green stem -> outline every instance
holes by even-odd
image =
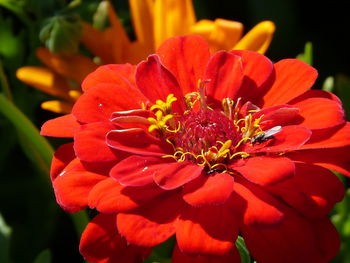
[[[82,211],[72,214],[70,214],[76,230],[77,234],[80,236],[83,232],[85,228],[89,221],[89,219],[85,210],[82,210]]]
[[[10,101],[4,96],[5,95],[0,94],[0,111],[16,128],[20,132],[25,136],[28,142],[31,142],[37,151],[43,159],[49,168],[51,161],[54,151],[52,147],[45,138],[40,135],[37,129],[29,119]]]
[[[52,147],[46,139],[40,135],[38,130],[28,118],[10,101],[4,95],[0,94],[0,112],[15,126],[19,133],[21,133],[28,143],[30,143],[36,153],[38,153],[45,166],[45,170],[49,171],[52,158],[54,151]],[[78,213],[70,214],[72,220],[76,228],[77,233],[80,234],[82,233],[88,221],[87,215],[85,211],[82,211]],[[50,184],[48,175],[44,178],[48,185]]]
[[[244,239],[240,236],[239,235],[236,241],[236,246],[239,252],[241,260],[241,263],[251,263],[250,255],[248,249],[246,247],[244,240]]]
[[[0,81],[2,89],[5,95],[8,99],[12,101],[12,95],[11,91],[9,87],[9,83],[4,71],[2,62],[0,59]]]

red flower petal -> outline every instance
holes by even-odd
[[[84,92],[102,83],[106,83],[118,85],[125,85],[125,83],[129,83],[130,86],[135,86],[135,72],[136,66],[129,64],[110,64],[108,65],[103,65],[99,67],[93,72],[86,77],[82,83],[82,88]]]
[[[141,128],[147,131],[149,126],[150,126],[150,123],[146,117],[134,115],[127,116],[123,116],[113,117],[119,112],[114,112],[112,115],[111,122],[116,125],[117,125],[119,129]],[[151,113],[148,111],[147,111],[147,112]]]
[[[339,103],[337,104],[342,104],[341,100],[334,94],[323,90],[315,89],[310,89],[312,90],[308,90],[297,97],[294,98],[287,103],[293,105],[295,104],[303,101],[310,98],[322,98],[329,99],[333,101]]]
[[[328,218],[323,218],[323,219],[316,221],[312,222],[312,228],[316,238],[315,238],[321,255],[324,262],[329,262],[336,256],[339,251],[341,244],[340,238],[336,228]]]
[[[149,110],[139,109],[135,109],[131,110],[121,111],[113,112],[111,116],[111,120],[112,122],[115,118],[124,117],[136,117],[134,116],[140,117],[147,118],[152,116],[152,114]]]
[[[174,263],[229,263],[240,263],[240,255],[237,249],[234,246],[226,255],[217,257],[213,256],[204,255],[192,256],[182,253],[178,246],[176,245],[173,252],[172,261]]]
[[[88,195],[91,189],[99,182],[105,179],[106,177],[102,175],[85,170],[84,166],[80,162],[78,159],[75,159],[57,176],[53,183],[54,188],[57,202],[59,203],[61,207],[70,212],[76,212],[83,209],[87,206],[88,199]]]
[[[187,254],[194,255],[201,254],[219,256],[223,256],[231,251],[235,245],[234,243],[238,234],[238,222],[234,214],[225,206],[208,206],[199,208],[187,207],[179,218],[176,230],[176,236],[178,245],[181,251]]]
[[[282,128],[283,129],[272,137],[274,137],[269,144],[265,146],[264,144],[258,145],[260,144],[255,144],[252,148],[252,152],[284,152],[296,150],[298,149],[308,141],[311,135],[311,131],[308,129],[300,126],[294,125],[286,126]]]
[[[350,123],[348,122],[344,124],[346,125],[342,125],[326,129],[314,130],[310,139],[305,145],[301,146],[301,149],[329,148],[340,147],[345,146],[350,144]]]
[[[340,180],[331,172],[324,168],[313,165],[300,163],[296,163],[296,172],[294,177],[273,186],[269,188],[273,193],[279,195],[290,205],[306,216],[312,218],[318,218],[325,217],[327,214],[333,207],[335,203],[341,201],[344,195],[344,187]]]
[[[300,109],[300,115],[305,119],[299,124],[310,129],[319,129],[333,127],[337,125],[345,123],[344,111],[342,107],[341,103],[324,98],[309,98],[302,101],[292,104],[296,107]]]
[[[301,94],[310,89],[317,77],[317,72],[314,68],[299,60],[295,59],[284,59],[274,64],[275,72],[275,80],[271,87],[263,98],[264,102],[264,107],[287,103],[287,102]]]
[[[261,120],[259,124],[262,129],[265,130],[269,129],[276,126],[284,126],[296,124],[299,124],[302,119],[302,118],[299,113],[300,111],[299,109],[289,105],[276,105],[278,106],[274,106],[263,109],[255,113],[253,116],[256,119],[260,117],[261,117]]]
[[[289,159],[284,157],[274,157],[262,156],[259,156],[246,159],[244,165],[237,167],[233,167],[231,168],[243,175],[246,179],[256,184],[264,186],[274,184],[287,179],[293,176],[295,172],[295,166],[293,162]]]
[[[154,246],[170,238],[175,232],[175,224],[179,211],[183,204],[179,194],[173,192],[169,193],[166,193],[160,196],[156,199],[148,206],[144,206],[139,214],[133,214],[119,213],[117,217],[117,225],[120,232],[127,240],[129,243],[144,246]]]
[[[171,149],[171,145],[151,135],[147,132],[141,128],[129,128],[131,129],[115,130],[110,130],[106,136],[106,142],[108,146],[114,149],[121,151],[140,155],[157,156],[163,156]]]
[[[225,98],[234,98],[237,92],[241,85],[243,77],[242,65],[241,58],[239,57],[224,51],[221,51],[214,54],[210,59],[208,63],[204,79],[203,81],[209,81],[205,86],[207,94],[208,95],[217,100],[220,101]]]
[[[126,237],[127,241],[132,244],[135,244],[145,246],[155,246],[165,241],[172,236],[175,232],[174,222],[162,223],[152,221],[145,218],[141,215],[129,214],[120,213],[117,217],[117,224],[120,231],[122,235]]]
[[[324,167],[328,169],[334,170],[347,176],[350,176],[350,164],[349,160],[350,152],[350,147],[346,145],[346,147],[318,149],[308,150],[300,150],[296,152],[287,153],[285,156],[293,160],[302,162],[315,164]]]
[[[121,184],[127,186],[141,186],[146,185],[153,182],[153,175],[157,173],[162,167],[164,167],[166,161],[170,161],[167,159],[157,157],[135,156],[131,156],[119,162],[116,166],[112,167],[114,168],[110,171],[110,176],[117,180]]]
[[[258,53],[246,50],[234,50],[229,52],[242,58],[242,62],[243,70],[244,75],[243,82],[240,89],[236,95],[236,99],[241,97],[246,101],[250,101],[256,104],[260,100],[262,96],[266,92],[269,87],[268,82],[273,80],[272,75],[274,68],[272,62],[266,57]]]
[[[109,147],[106,143],[106,135],[110,130],[116,128],[111,124],[107,122],[103,123],[93,123],[82,125],[79,131],[76,132],[74,139],[74,147],[77,157],[82,160],[88,162],[108,162],[115,161],[120,158],[118,158],[115,150]]]
[[[72,114],[68,114],[68,115],[61,116],[57,118],[46,121],[41,128],[40,134],[45,136],[62,137],[73,137],[76,130],[79,129],[80,125]]]
[[[280,209],[280,203],[273,197],[265,191],[260,187],[248,182],[248,181],[237,178],[234,185],[235,194],[231,200],[232,202],[232,209],[240,214],[243,214],[243,223],[247,225],[254,225],[269,226],[278,224],[283,219],[284,215]]]
[[[51,163],[50,176],[51,180],[53,181],[63,170],[74,158],[75,160],[75,155],[73,147],[73,143],[69,143],[61,146],[57,149],[55,153]]]
[[[78,121],[85,123],[104,121],[109,120],[113,112],[134,109],[139,109],[142,107],[142,103],[146,103],[147,99],[137,88],[127,81],[121,84],[107,83],[101,83],[89,89],[81,96],[79,98],[73,107],[72,113]]]
[[[326,263],[338,252],[333,248],[339,244],[337,235],[335,230],[328,225],[322,230],[323,222],[329,220],[315,221],[307,220],[291,209],[286,208],[282,211],[286,215],[284,220],[279,224],[274,227],[264,227],[243,225],[240,229],[243,235],[249,250],[254,258],[259,262],[278,263],[282,262],[289,263]],[[336,245],[326,246],[334,240]]]
[[[169,190],[177,188],[185,184],[186,183],[191,181],[201,175],[204,166],[199,166],[189,161],[184,161],[182,162],[175,162],[167,164],[163,164],[159,171],[153,175],[154,180],[162,189]]]
[[[161,189],[154,184],[141,187],[126,187],[122,186],[112,178],[107,178],[97,184],[90,192],[88,198],[88,203],[91,208],[96,208],[99,212],[104,213],[109,213],[122,212],[129,211],[138,207],[155,198],[163,192]]]
[[[177,81],[171,72],[166,68],[162,65],[157,55],[150,55],[147,60],[142,62],[137,66],[136,75],[136,82],[138,86],[142,93],[154,103],[159,99],[165,101],[169,94],[173,94],[179,100],[173,105],[180,105],[180,109],[184,109],[183,99],[183,95],[181,90]]]
[[[198,36],[190,35],[191,36],[169,38],[159,48],[157,52],[164,66],[172,72],[176,78],[182,90],[183,94],[186,94],[198,90],[198,80],[202,79],[210,56],[208,44],[205,40]]]
[[[118,117],[115,117],[110,121],[124,128],[136,128],[139,126],[143,128],[148,128],[148,127],[150,123],[145,117],[135,116],[122,116]],[[129,127],[125,127],[126,124]]]
[[[183,191],[183,199],[189,204],[193,206],[198,207],[206,205],[219,205],[224,203],[231,195],[233,188],[234,180],[232,176],[228,174],[223,173],[221,174],[217,174],[213,176],[201,176],[197,179],[185,185]]]
[[[127,211],[138,207],[138,204],[133,201],[130,197],[121,194],[121,190],[125,188],[117,182],[111,178],[107,178],[100,182],[93,187],[89,194],[88,199],[88,204],[90,208],[96,208],[99,212],[104,213],[111,213],[116,212]]]
[[[109,215],[99,214],[88,224],[82,235],[80,242],[80,251],[86,260],[95,263],[127,263],[140,263],[151,253],[151,249],[132,245],[128,245],[126,241],[118,232],[115,221],[115,215]]]

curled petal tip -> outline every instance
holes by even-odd
[[[244,36],[234,47],[234,49],[249,50],[255,51],[262,54],[265,53],[270,44],[272,40],[273,34],[275,30],[275,26],[273,22],[271,21],[263,21],[259,23]]]
[[[46,101],[41,104],[41,108],[45,110],[51,111],[57,113],[63,114],[67,114],[70,113],[72,108],[73,104],[69,102],[60,101],[56,100],[52,100],[54,101]]]

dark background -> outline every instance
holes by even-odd
[[[266,54],[271,59],[277,61],[284,58],[293,57],[302,52],[306,42],[310,40],[313,44],[314,58],[314,66],[319,72],[321,80],[328,76],[342,73],[350,76],[350,16],[349,1],[345,1],[271,0],[257,0],[235,1],[226,0],[220,1],[215,1],[209,0],[203,1],[197,0],[196,7],[201,15],[212,18],[219,17],[239,21],[245,25],[247,31],[260,21],[265,20],[272,20],[276,25],[276,31],[271,45]]]

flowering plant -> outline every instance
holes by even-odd
[[[191,35],[184,37],[174,37],[164,42],[156,53],[137,65],[105,65],[90,74],[82,83],[83,94],[73,106],[72,113],[46,122],[40,131],[44,136],[71,137],[75,141],[62,146],[56,151],[51,168],[51,177],[57,201],[67,212],[75,212],[87,207],[98,210],[98,214],[91,220],[81,238],[80,251],[86,259],[92,262],[141,262],[155,246],[176,235],[176,245],[173,254],[173,262],[240,262],[235,244],[238,234],[242,235],[252,256],[259,262],[327,262],[334,257],[339,248],[339,239],[335,229],[326,216],[333,206],[343,198],[343,185],[329,169],[349,175],[350,127],[346,121],[340,100],[333,94],[320,90],[310,90],[317,76],[316,69],[296,59],[284,59],[274,64],[263,55],[250,51],[221,51],[211,54],[207,43],[200,37]]]

